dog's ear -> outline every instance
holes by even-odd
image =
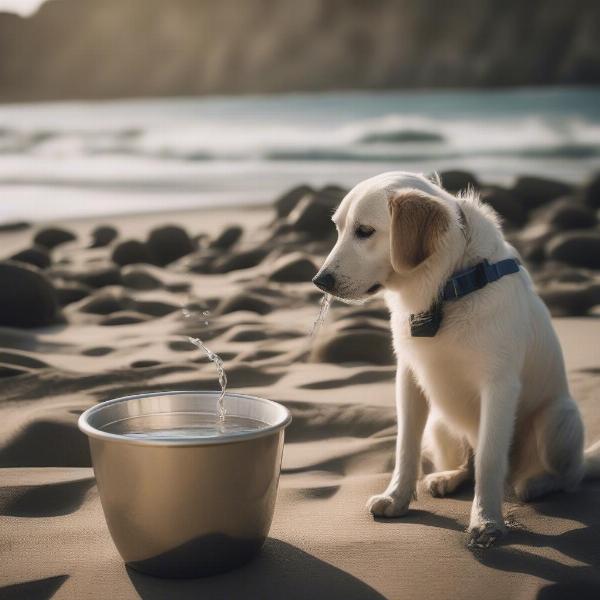
[[[405,272],[413,269],[429,257],[438,249],[440,241],[450,224],[450,216],[444,204],[435,198],[417,190],[406,190],[395,195],[388,200],[389,205],[391,224],[390,236],[391,260],[392,266],[396,272]]]

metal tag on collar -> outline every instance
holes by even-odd
[[[411,314],[409,320],[410,328],[412,337],[434,337],[438,331],[441,325],[443,314],[441,302],[436,302],[431,307],[429,311],[425,311],[417,314]]]

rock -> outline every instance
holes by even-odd
[[[551,239],[546,246],[546,252],[549,257],[554,260],[565,262],[571,265],[595,269],[600,269],[600,232],[595,231],[583,232],[576,231],[560,234]]]
[[[247,311],[257,313],[261,315],[267,314],[271,312],[273,308],[271,304],[256,296],[241,293],[225,299],[218,305],[216,312],[218,314],[226,314],[238,311]]]
[[[152,264],[154,261],[151,253],[148,247],[144,243],[137,240],[128,240],[120,243],[116,246],[112,254],[112,261],[121,266],[130,264],[147,263]]]
[[[102,315],[106,315],[121,311],[125,309],[127,303],[125,299],[113,293],[102,292],[91,297],[79,307],[80,312],[84,313]]]
[[[91,248],[97,248],[104,247],[108,245],[114,241],[118,236],[118,230],[114,227],[110,225],[102,225],[95,228],[91,233],[92,241],[90,245]]]
[[[343,331],[335,330],[317,339],[310,357],[311,362],[348,363],[367,363],[381,365],[391,365],[395,363],[395,359],[392,349],[390,332],[385,329],[356,329],[358,330]]]
[[[64,322],[60,309],[57,293],[50,280],[42,273],[33,267],[21,263],[3,260],[0,264],[0,325],[12,327],[41,327],[57,323]]]
[[[348,190],[337,185],[329,184],[318,190],[315,194],[317,200],[328,205],[333,209],[335,209],[347,194]]]
[[[480,194],[480,197],[483,202],[489,205],[501,216],[503,221],[508,224],[517,227],[523,225],[527,220],[527,215],[521,203],[517,200],[505,189],[498,186],[493,186],[483,189]]]
[[[44,229],[39,230],[34,237],[34,243],[40,246],[42,246],[50,250],[64,243],[75,240],[76,236],[71,232],[65,229],[54,227],[49,227]]]
[[[581,316],[586,315],[589,311],[600,303],[600,285],[596,283],[582,282],[584,283],[553,283],[538,290],[541,297],[547,305],[553,316]]]
[[[127,266],[122,269],[121,278],[123,285],[129,288],[139,290],[151,290],[163,287],[162,282],[149,271],[143,267],[137,266]]]
[[[520,176],[516,181],[512,189],[512,191],[517,199],[521,201],[525,210],[536,208],[554,200],[562,196],[568,195],[572,191],[572,187],[566,183],[555,180],[540,177],[530,176]]]
[[[23,221],[15,221],[11,222],[6,222],[0,223],[0,233],[9,232],[13,232],[22,231],[31,227],[30,223]]]
[[[309,186],[305,185],[301,185],[291,189],[278,198],[275,202],[275,208],[278,218],[287,217],[302,199],[306,196],[312,196],[314,190]]]
[[[74,282],[68,282],[55,285],[56,292],[61,306],[65,306],[83,299],[91,293],[92,289],[87,286]]]
[[[229,341],[234,342],[253,342],[260,341],[264,340],[268,338],[268,334],[264,331],[259,329],[241,329],[236,331],[229,337]]]
[[[293,253],[282,257],[274,264],[272,273],[268,279],[278,282],[309,282],[318,270],[312,260],[300,253]]]
[[[469,187],[477,189],[481,186],[474,174],[466,171],[457,170],[450,170],[439,173],[440,178],[443,188],[449,192],[455,194],[461,191],[466,191]]]
[[[103,326],[113,326],[135,324],[141,323],[149,320],[148,316],[132,311],[123,311],[111,315],[102,320],[99,324]]]
[[[228,250],[239,241],[243,233],[243,229],[238,226],[231,226],[224,229],[219,236],[210,243],[210,247],[222,250]]]
[[[562,231],[576,229],[593,227],[596,223],[597,219],[594,211],[586,205],[581,203],[575,197],[567,197],[554,200],[537,218],[544,219],[557,229]]]
[[[186,231],[181,227],[174,225],[166,225],[152,230],[149,235],[147,240],[146,245],[154,259],[155,263],[162,266],[169,264],[180,258],[189,254],[194,251],[194,244]]]
[[[600,172],[594,175],[583,187],[582,191],[582,195],[585,202],[591,207],[595,209],[600,209]]]
[[[99,266],[93,267],[86,271],[77,273],[74,278],[81,283],[93,288],[100,288],[113,285],[121,285],[122,281],[121,273],[119,268],[112,264],[107,264]]]
[[[33,246],[23,250],[12,256],[11,259],[17,261],[29,264],[41,269],[49,267],[51,263],[51,259],[47,249],[42,246]]]
[[[256,266],[262,262],[269,252],[266,248],[259,247],[248,251],[236,253],[232,255],[223,257],[215,261],[212,265],[211,270],[216,273],[226,273],[231,271],[251,268]],[[199,272],[195,267],[190,269]]]
[[[317,198],[309,196],[302,199],[289,215],[287,221],[293,231],[308,233],[311,239],[323,239],[335,235],[335,227],[331,220],[332,212],[332,207],[323,202],[319,202]]]
[[[517,249],[526,263],[542,263],[546,257],[546,245],[556,234],[555,229],[545,222],[534,222],[522,230],[520,236],[511,237],[510,241]]]

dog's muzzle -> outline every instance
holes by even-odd
[[[329,272],[325,271],[326,272],[320,272],[311,280],[318,288],[327,293],[330,293],[334,290],[336,283],[335,277]]]

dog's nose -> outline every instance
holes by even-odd
[[[325,292],[330,292],[334,289],[335,285],[335,277],[331,273],[327,272],[319,272],[311,281],[319,288]]]

